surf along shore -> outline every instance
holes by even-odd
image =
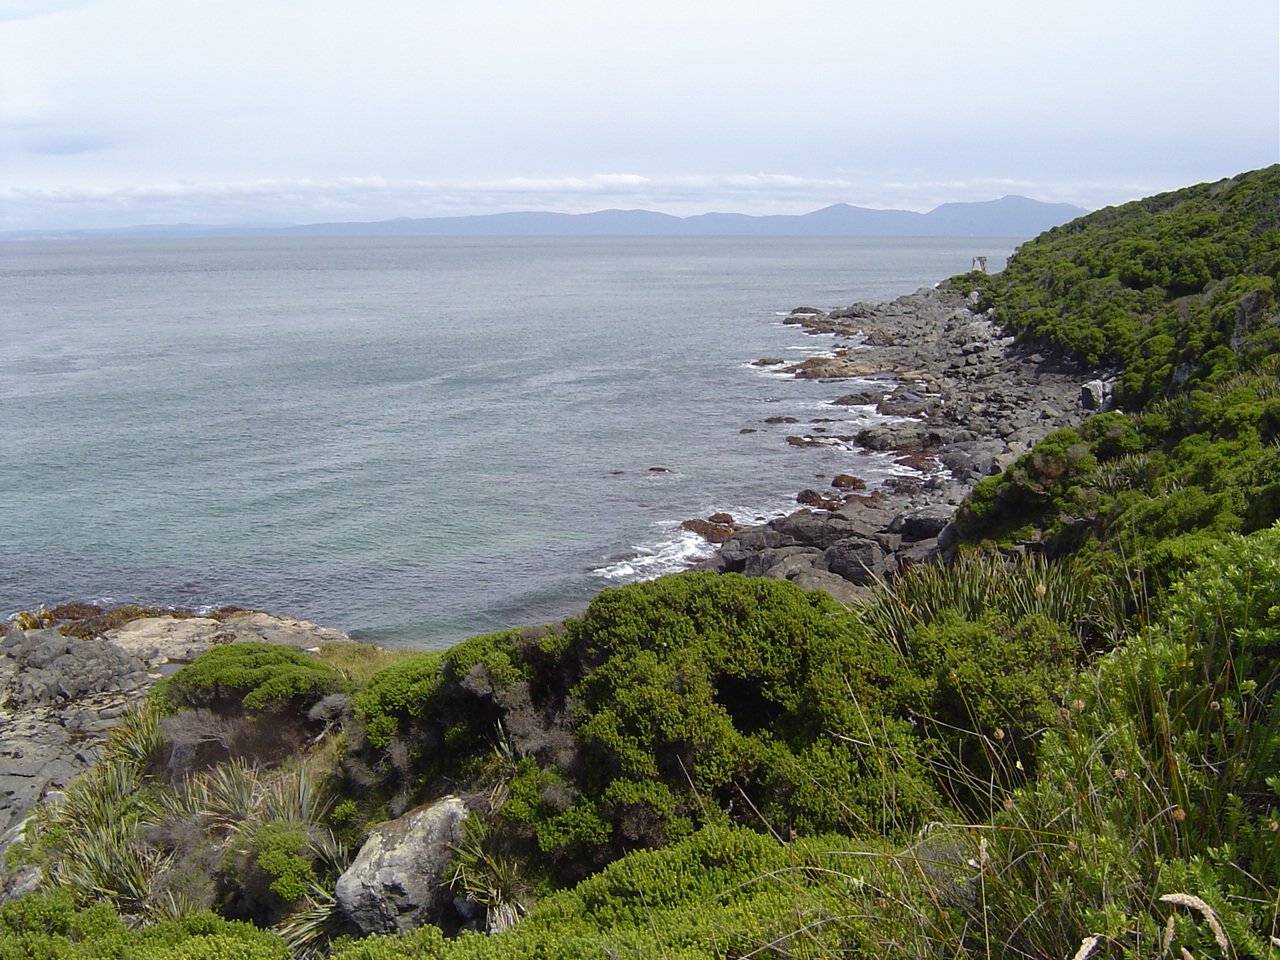
[[[891,477],[872,490],[855,474],[837,474],[796,495],[801,510],[759,526],[739,527],[727,513],[686,521],[686,526],[722,546],[701,568],[790,580],[802,588],[825,590],[843,602],[857,602],[875,582],[905,565],[953,555],[956,537],[950,523],[955,510],[978,481],[1008,467],[1046,436],[1110,405],[1111,385],[1104,373],[1016,342],[985,315],[973,312],[974,301],[946,281],[884,304],[860,303],[830,312],[811,307],[797,308],[785,319],[812,334],[834,334],[836,346],[792,366],[766,358],[756,362],[799,377],[833,384],[832,408],[864,406],[892,419],[850,435],[831,435],[820,417],[786,438],[800,457],[809,446],[835,445],[890,454],[910,475]],[[847,393],[849,381],[857,381],[859,388]]]
[[[833,334],[812,357],[792,365],[766,358],[757,362],[790,375],[832,383],[832,408],[866,406],[892,419],[850,435],[833,435],[822,421],[796,424],[787,439],[798,457],[819,444],[891,454],[909,475],[891,477],[872,490],[855,474],[838,474],[797,495],[802,509],[759,526],[740,526],[726,513],[691,521],[686,525],[721,546],[701,568],[783,579],[805,589],[822,589],[844,602],[856,602],[873,583],[903,566],[949,555],[955,542],[949,526],[953,513],[975,482],[1011,464],[1041,438],[1108,404],[1108,385],[1096,372],[1019,344],[971,307],[972,302],[946,282],[882,304],[859,303],[832,312],[800,307],[785,320],[812,334]],[[351,641],[341,632],[283,616],[230,609],[202,617],[179,611],[122,608],[112,611],[72,604],[0,625],[0,853],[16,838],[34,805],[90,767],[108,730],[158,679],[216,645],[240,642],[279,643],[308,648]]]

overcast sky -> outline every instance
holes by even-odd
[[[711,211],[801,213],[835,202],[925,211],[946,201],[991,199],[1012,193],[1093,208],[1280,162],[1280,5],[1271,0],[626,0],[0,0],[0,230],[188,222],[253,223],[377,219],[530,210],[581,211],[641,207],[683,215]]]

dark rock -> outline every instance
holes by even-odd
[[[867,449],[880,452],[893,451],[914,451],[937,445],[939,438],[937,434],[921,423],[913,422],[891,424],[883,424],[865,428],[855,436],[856,444]]]
[[[712,523],[731,526],[735,524],[734,516],[726,512],[715,512],[707,519]]]
[[[721,546],[719,554],[725,572],[743,572],[747,560],[753,555],[763,550],[797,545],[797,541],[792,537],[777,530],[771,525],[763,525],[735,532]]]
[[[899,566],[905,566],[916,565],[931,562],[937,558],[939,551],[937,540],[933,538],[929,538],[906,544],[894,554]]]
[[[801,504],[826,510],[837,510],[843,503],[827,497],[817,491],[810,489],[806,489],[797,494],[796,501]]]
[[[835,476],[831,482],[831,486],[838,489],[847,490],[862,490],[866,489],[866,482],[861,478],[848,474],[841,474]]]
[[[882,488],[900,496],[910,496],[920,493],[923,488],[920,478],[908,476],[890,476],[883,481]]]
[[[962,481],[971,478],[975,473],[975,465],[973,457],[966,450],[952,449],[941,452],[938,457],[939,462],[950,471],[953,477]]]
[[[682,522],[681,527],[686,530],[698,534],[712,544],[723,544],[735,531],[734,526],[698,519],[690,519]]]
[[[836,406],[876,405],[889,414],[919,418],[868,426],[854,438],[814,435],[788,437],[794,447],[856,445],[875,454],[887,453],[919,471],[921,476],[892,477],[870,495],[847,494],[838,509],[820,516],[808,509],[768,523],[759,534],[747,530],[733,535],[722,549],[722,569],[744,569],[752,552],[797,547],[823,551],[836,566],[825,571],[801,569],[812,560],[802,551],[787,554],[780,562],[751,561],[751,570],[774,571],[803,586],[827,589],[819,583],[840,573],[864,580],[869,570],[890,575],[899,561],[904,565],[954,556],[958,542],[948,516],[974,482],[1010,464],[1052,431],[1070,425],[1081,409],[1081,368],[1063,358],[1022,348],[987,317],[974,314],[964,298],[943,284],[882,304],[856,304],[823,316],[808,313],[794,318],[806,330],[859,338],[858,349],[847,348],[785,368],[796,376],[817,379],[884,377],[886,386],[861,385],[832,402]],[[1246,331],[1268,321],[1254,308],[1237,326]],[[823,495],[813,492],[805,495],[812,505],[830,508]],[[842,544],[846,540],[870,542],[883,558],[879,562],[869,547]],[[1103,379],[1103,403],[1112,385]],[[894,512],[904,515],[894,525]]]
[[[864,390],[860,392],[846,394],[831,401],[833,405],[851,406],[856,405],[875,405],[879,403],[884,395],[883,391]]]
[[[933,470],[937,464],[937,457],[930,451],[918,450],[901,454],[895,458],[895,462],[923,473]]]
[[[871,590],[858,586],[836,574],[823,570],[813,568],[792,573],[787,579],[803,590],[821,590],[832,596],[836,601],[848,605],[853,605],[861,602],[871,595]]]
[[[823,553],[805,548],[787,548],[787,555],[774,559],[778,562],[768,563],[762,562],[760,574],[752,574],[750,563],[748,567],[747,575],[757,575],[773,579],[790,579],[798,574],[812,571],[822,562]],[[768,555],[761,555],[763,561]]]
[[[777,535],[788,540],[788,545],[801,545],[812,546],[823,549],[860,531],[860,526],[838,515],[818,515],[806,509],[775,520],[770,525]]]
[[[921,417],[930,413],[936,408],[936,401],[909,394],[895,394],[880,401],[877,405],[877,410],[880,414],[888,416]]]
[[[937,537],[940,533],[950,522],[951,516],[950,511],[935,511],[914,513],[903,517],[900,530],[896,531],[901,533],[904,541],[910,542],[924,540]]]
[[[903,542],[903,536],[899,533],[892,533],[885,531],[878,531],[871,536],[881,547],[886,554],[891,554],[899,550]]]
[[[1080,403],[1086,411],[1103,411],[1109,409],[1111,405],[1114,387],[1114,383],[1110,383],[1101,379],[1096,379],[1085,382],[1081,387],[1080,396]]]
[[[786,416],[781,415],[768,417],[763,421],[767,424],[795,424],[799,422],[797,417],[792,416]]]
[[[823,556],[823,562],[828,570],[855,584],[868,585],[883,577],[887,570],[884,551],[876,541],[857,538],[851,538],[837,542],[826,550]]]

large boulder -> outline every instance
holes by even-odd
[[[871,593],[867,588],[856,585],[834,573],[817,569],[803,569],[789,574],[786,579],[805,590],[821,590],[832,596],[835,600],[846,605],[852,605],[863,602]]]
[[[389,934],[411,930],[429,923],[440,924],[452,909],[453,895],[444,883],[457,846],[463,842],[463,824],[468,811],[462,799],[452,795],[374,828],[350,867],[338,879],[334,895],[342,914],[363,934]]]
[[[1094,379],[1084,383],[1081,387],[1080,398],[1081,404],[1086,411],[1103,411],[1111,408],[1113,397],[1114,383],[1098,379]]]

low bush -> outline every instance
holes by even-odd
[[[284,710],[305,711],[306,706],[326,695],[343,689],[344,684],[337,672],[303,651],[293,647],[254,643],[238,643],[215,647],[156,686],[153,697],[159,702],[175,706],[197,707],[221,704],[237,703],[249,710]]]

